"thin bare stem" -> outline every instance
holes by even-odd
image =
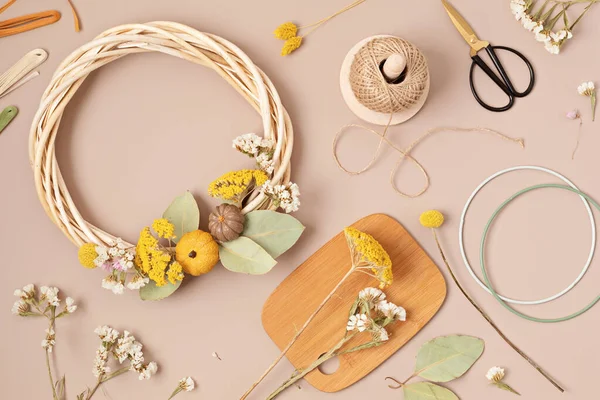
[[[312,28],[306,33],[302,36],[306,36],[311,33],[325,23],[339,15],[361,4],[367,0],[358,0],[353,3],[347,6],[333,14],[318,21],[314,23],[309,25],[302,26],[298,29],[308,28]]]
[[[49,348],[45,348],[45,353],[46,365],[47,369],[52,390],[54,400],[59,400],[56,391],[55,383],[52,372],[50,362]],[[52,316],[48,317],[49,321],[49,330],[53,330],[54,326],[55,316],[55,307],[51,307],[51,315]],[[39,309],[40,308],[36,306]]]
[[[578,131],[576,144],[574,149],[572,153],[572,160],[574,159],[575,155],[580,143],[581,133],[583,121],[580,116],[579,118],[580,122]]]
[[[413,373],[411,376],[404,381],[402,382],[392,377],[386,377],[385,380],[390,380],[394,381],[397,385],[398,386],[388,385],[389,388],[394,389],[398,389],[403,387],[404,386],[411,380],[415,377],[416,377],[416,373]]]
[[[249,395],[264,379],[286,354],[314,318],[331,298],[333,295],[339,288],[355,270],[356,266],[352,266],[346,274],[326,297],[312,314],[308,318],[302,327],[296,333],[289,343],[282,351],[276,359],[253,385],[244,393],[240,400],[246,399]]]
[[[564,389],[547,373],[534,361],[521,350],[511,341],[506,336],[485,312],[464,289],[458,280],[449,264],[438,239],[435,229],[432,229],[433,236],[444,263],[454,282],[462,293],[473,306],[486,320],[507,344],[510,346],[522,357],[562,393]]]

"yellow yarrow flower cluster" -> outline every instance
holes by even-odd
[[[257,186],[261,186],[268,180],[268,176],[264,171],[258,170],[240,170],[238,171],[232,171],[223,175],[214,181],[209,185],[208,192],[210,196],[222,199],[222,200],[240,203],[251,188]]]
[[[168,272],[167,273],[167,277],[170,283],[174,284],[178,281],[180,281],[184,278],[183,269],[181,265],[176,261],[174,261],[169,268]]]
[[[377,240],[368,234],[351,227],[347,227],[344,231],[348,245],[350,249],[352,259],[355,267],[365,266],[369,266],[380,282],[380,287],[383,288],[390,285],[393,281],[392,262],[388,254]]]
[[[175,238],[174,234],[175,228],[173,224],[169,220],[165,218],[161,218],[154,221],[152,225],[152,229],[157,233],[159,237],[167,239],[171,239]]]
[[[170,273],[170,267],[172,268],[177,263],[173,259],[173,255],[166,251],[160,248],[158,239],[153,236],[149,227],[145,227],[141,232],[139,238],[136,248],[136,252],[135,263],[143,274],[147,275],[151,280],[155,282],[156,286],[162,286],[167,283],[167,279],[173,283],[178,280],[182,280],[184,276],[181,272],[181,266],[175,266],[174,272]],[[158,232],[160,229],[162,233],[168,234],[168,230],[163,230],[159,221],[158,225],[156,220],[152,227]]]

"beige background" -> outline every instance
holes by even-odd
[[[439,233],[451,262],[466,285],[508,335],[564,385],[568,392],[562,395],[504,344],[450,283],[448,299],[437,316],[411,342],[364,380],[339,394],[322,394],[304,383],[281,396],[286,399],[321,399],[400,398],[401,393],[387,389],[384,376],[408,377],[419,345],[434,336],[456,333],[475,335],[486,339],[486,352],[472,370],[458,381],[448,384],[462,399],[504,399],[511,395],[488,386],[483,375],[494,364],[508,368],[507,381],[529,399],[590,399],[596,396],[598,307],[573,321],[552,325],[530,323],[509,314],[472,282],[460,262],[457,239],[458,219],[465,199],[481,180],[499,169],[521,164],[543,165],[562,172],[599,200],[597,180],[599,135],[590,119],[589,102],[576,93],[581,80],[600,80],[598,46],[600,9],[593,9],[577,28],[563,55],[551,56],[511,16],[508,0],[454,0],[456,6],[484,40],[521,49],[536,67],[537,84],[532,94],[506,113],[493,114],[476,105],[468,86],[469,51],[437,1],[371,0],[320,29],[293,56],[279,58],[280,42],[270,36],[274,27],[290,19],[307,25],[347,4],[349,0],[287,2],[264,0],[227,2],[188,0],[156,1],[76,0],[84,31],[75,35],[66,1],[18,1],[1,19],[57,7],[64,15],[56,25],[0,40],[0,71],[4,71],[28,51],[41,46],[51,58],[40,68],[41,76],[0,101],[0,108],[17,104],[21,114],[0,137],[0,249],[3,277],[0,281],[1,326],[0,341],[2,394],[4,398],[50,398],[40,342],[45,325],[40,321],[11,316],[12,290],[28,283],[57,285],[81,305],[75,316],[59,321],[56,359],[60,373],[66,373],[70,396],[93,383],[92,362],[97,342],[92,330],[101,323],[133,331],[147,347],[146,355],[159,363],[160,373],[148,383],[128,374],[105,385],[107,397],[165,399],[181,376],[192,375],[200,388],[183,398],[237,399],[278,353],[260,324],[261,306],[271,291],[300,263],[346,225],[369,213],[384,212],[402,222],[437,262],[441,263],[429,232],[418,225],[418,215],[428,208],[442,209],[449,221]],[[296,216],[308,227],[303,237],[270,274],[260,277],[233,274],[220,267],[204,278],[195,279],[168,301],[142,304],[132,292],[118,298],[100,287],[101,271],[86,271],[78,265],[75,248],[47,218],[37,200],[27,156],[27,138],[30,123],[42,93],[58,63],[73,50],[114,25],[163,19],[177,21],[224,37],[239,45],[273,79],[292,117],[297,135],[292,179],[301,186],[303,206]],[[84,217],[112,232],[134,241],[138,230],[160,214],[174,196],[189,188],[201,200],[204,225],[213,202],[205,193],[208,182],[227,170],[252,165],[229,147],[236,135],[260,129],[260,120],[243,100],[211,71],[161,54],[135,56],[115,62],[92,75],[73,100],[63,120],[57,150],[61,168]],[[415,118],[389,132],[394,142],[406,145],[428,128],[444,125],[486,126],[526,140],[526,150],[486,135],[442,133],[422,144],[414,153],[430,172],[433,186],[417,200],[402,199],[388,186],[388,173],[398,156],[387,148],[371,171],[359,177],[348,177],[335,166],[330,149],[335,130],[347,123],[358,122],[342,101],[338,85],[338,70],[347,51],[362,38],[381,33],[398,35],[415,43],[429,58],[432,84],[428,103]],[[545,190],[517,200],[498,221],[489,240],[489,267],[500,291],[531,299],[556,293],[574,279],[587,256],[590,240],[589,223],[579,200],[570,193]],[[524,172],[502,177],[477,198],[467,225],[467,248],[474,259],[483,225],[496,205],[522,186],[554,180],[540,173]],[[525,309],[540,316],[558,316],[579,309],[597,295],[600,272],[596,261],[582,283],[571,293],[553,304]],[[341,142],[341,156],[348,166],[361,166],[368,160],[377,140],[361,132],[352,132]],[[254,396],[261,399],[291,373],[291,366],[284,361]],[[581,147],[574,162],[570,157],[579,124],[563,117],[572,108],[580,108],[584,117]],[[396,181],[407,190],[417,190],[422,183],[417,171],[407,164]],[[216,350],[223,361],[210,357]]]

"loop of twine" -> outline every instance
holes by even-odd
[[[477,127],[473,128],[450,127],[438,127],[430,129],[415,140],[406,148],[402,149],[388,139],[386,135],[391,121],[391,114],[390,120],[384,129],[383,134],[363,125],[351,124],[343,126],[335,135],[332,145],[334,159],[340,169],[350,175],[359,175],[368,170],[375,162],[379,157],[382,145],[384,142],[396,151],[400,153],[400,157],[393,168],[390,173],[390,183],[395,192],[404,197],[409,198],[415,198],[420,196],[427,191],[430,185],[430,179],[428,174],[424,167],[414,158],[410,154],[414,147],[432,134],[445,131],[452,132],[477,132],[493,134],[505,140],[519,144],[524,149],[524,140],[521,138],[513,138],[503,134],[493,129]],[[379,143],[371,159],[366,166],[357,171],[351,171],[344,167],[339,159],[337,152],[337,144],[341,136],[346,129],[352,127],[356,127],[367,131],[379,136]],[[423,175],[425,180],[425,184],[421,190],[415,194],[409,194],[402,191],[398,188],[395,182],[395,177],[399,168],[405,159],[412,161],[419,169]]]
[[[357,100],[367,108],[375,112],[388,113],[393,113],[408,109],[417,103],[422,96],[426,88],[429,74],[427,60],[420,50],[408,41],[395,37],[385,37],[383,38],[375,38],[364,45],[355,56],[350,69],[349,81],[353,92]],[[406,60],[405,78],[399,83],[388,83],[380,70],[380,63],[393,54],[402,54]]]

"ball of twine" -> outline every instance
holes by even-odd
[[[275,170],[269,177],[273,184],[285,184],[289,182],[291,167],[290,162],[293,145],[293,128],[288,114],[282,104],[276,89],[266,74],[258,68],[246,54],[235,45],[218,36],[200,32],[187,26],[172,22],[159,21],[145,24],[124,25],[108,30],[75,51],[61,63],[41,99],[41,103],[32,123],[29,140],[29,158],[34,174],[35,184],[40,202],[51,219],[73,243],[79,246],[85,243],[107,244],[114,240],[115,236],[95,226],[84,219],[78,210],[63,179],[55,154],[55,142],[64,110],[89,74],[107,64],[130,54],[158,52],[186,60],[213,70],[235,89],[261,115],[264,137],[275,142],[273,158]],[[255,187],[242,211],[246,213],[258,209],[273,208],[272,201]]]
[[[374,38],[366,44],[356,54],[351,66],[349,81],[353,92],[357,100],[364,106],[373,111],[383,113],[393,113],[408,109],[417,103],[425,91],[429,75],[427,60],[420,50],[407,41],[396,37]],[[398,83],[388,83],[380,69],[380,64],[390,56],[397,53],[404,55],[406,59],[405,79]]]

